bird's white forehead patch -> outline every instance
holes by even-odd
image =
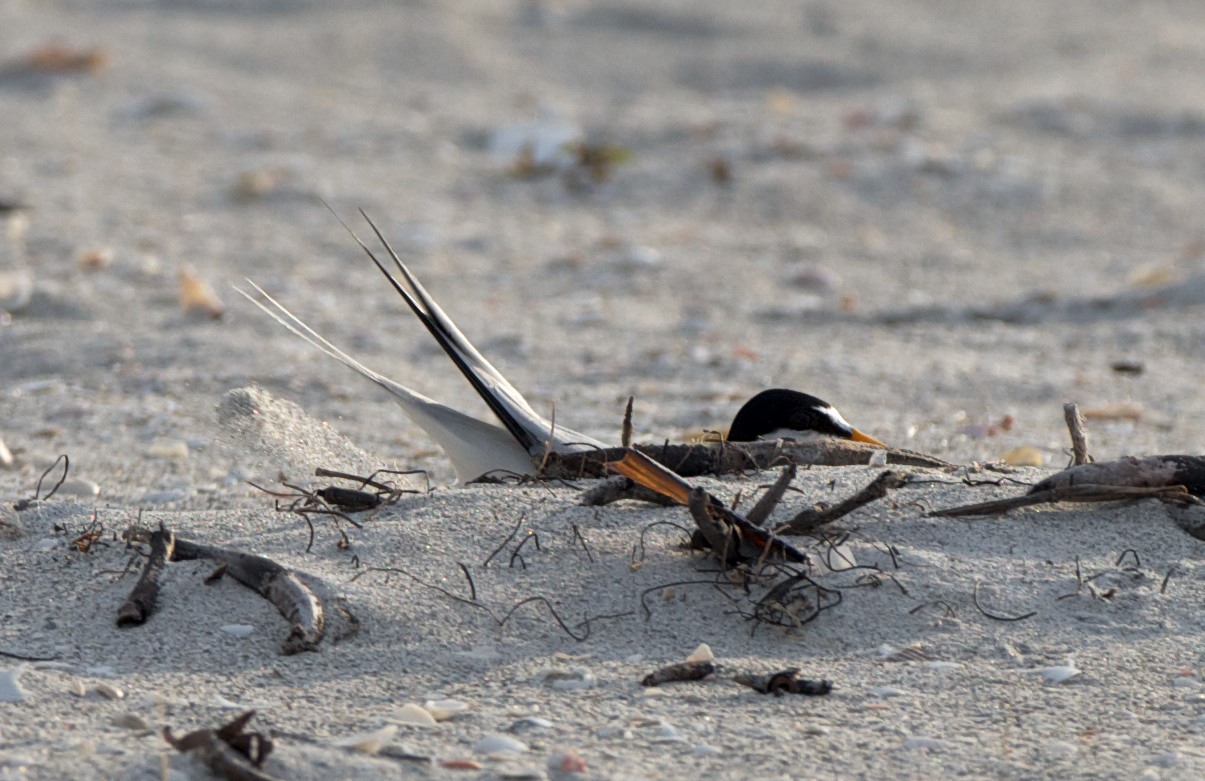
[[[853,428],[841,415],[833,406],[825,406],[823,407],[817,407],[818,411],[827,416],[841,429],[847,432],[852,432]]]

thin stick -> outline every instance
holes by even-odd
[[[141,626],[154,612],[160,589],[160,580],[167,562],[171,559],[175,543],[174,535],[161,525],[159,529],[151,533],[150,538],[151,551],[142,574],[126,601],[119,608],[116,622],[118,627]]]
[[[1064,418],[1069,431],[1072,444],[1073,456],[1072,467],[1094,462],[1089,453],[1084,419],[1080,413],[1077,404],[1073,402],[1064,403]]]
[[[632,421],[634,400],[634,396],[629,396],[627,401],[621,431],[621,445],[626,448],[631,446],[631,441],[633,433],[633,426]]]
[[[900,474],[889,470],[881,473],[869,484],[853,496],[830,508],[803,510],[776,531],[781,534],[796,535],[807,534],[824,525],[832,522],[869,503],[885,497],[889,491],[900,488],[906,484],[906,479]]]

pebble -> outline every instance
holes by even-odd
[[[19,702],[26,699],[26,693],[20,685],[20,679],[26,670],[26,665],[17,665],[16,667],[5,670],[0,670],[0,702]]]
[[[370,732],[356,734],[334,740],[333,745],[369,754],[377,754],[397,733],[398,729],[396,725],[390,724]]]
[[[544,679],[545,684],[554,689],[565,691],[591,689],[597,687],[597,679],[588,669],[579,667],[568,671],[556,669],[551,670],[545,674]]]
[[[407,703],[390,715],[390,720],[398,723],[421,726],[435,726],[437,722],[436,719],[431,712],[415,703]]]
[[[490,734],[483,737],[474,744],[472,749],[475,754],[489,756],[524,753],[529,750],[527,744],[509,736],[497,734]]]
[[[249,636],[253,633],[254,629],[253,625],[243,624],[229,624],[221,626],[221,630],[237,637],[244,638]]]

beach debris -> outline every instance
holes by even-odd
[[[706,643],[700,643],[692,653],[687,656],[685,660],[686,663],[705,662],[711,662],[715,661],[715,656],[710,646]]]
[[[116,622],[118,627],[127,627],[143,624],[154,611],[160,589],[160,580],[167,562],[171,557],[175,541],[173,535],[161,525],[159,529],[151,533],[149,539],[150,550],[147,561],[140,578],[125,601],[119,608]]]
[[[577,753],[571,749],[562,749],[550,753],[547,760],[547,767],[550,772],[567,774],[578,773],[584,773],[589,769],[586,761]]]
[[[112,249],[108,248],[94,248],[81,252],[77,258],[77,262],[82,269],[90,271],[95,271],[111,266],[114,256]]]
[[[205,315],[212,319],[217,319],[221,317],[224,311],[224,306],[209,283],[199,277],[190,265],[182,265],[179,271],[179,301],[181,308],[186,315],[197,314]]]
[[[309,516],[318,515],[330,517],[341,537],[338,547],[345,550],[351,543],[338,521],[344,521],[358,529],[363,527],[347,514],[361,512],[396,503],[403,495],[421,493],[415,489],[398,487],[375,479],[381,474],[408,475],[422,475],[429,491],[430,487],[429,478],[424,470],[403,471],[379,469],[367,478],[320,467],[315,470],[315,476],[333,478],[356,483],[358,488],[350,488],[334,485],[311,491],[287,481],[282,474],[279,482],[292,493],[274,491],[247,480],[249,485],[279,499],[292,499],[290,503],[282,505],[278,500],[274,508],[279,512],[289,512],[299,515],[306,521],[310,535],[305,552],[311,551],[314,540],[314,528]],[[373,487],[374,491],[365,491],[366,487]]]
[[[545,672],[542,679],[544,684],[556,690],[567,691],[591,689],[597,686],[597,679],[591,671],[583,667],[577,667],[570,670],[555,668]]]
[[[105,49],[98,47],[88,48],[71,46],[60,41],[49,41],[0,67],[0,77],[7,77],[38,74],[55,75],[78,73],[93,73],[101,70],[108,65],[108,55]]]
[[[437,720],[431,711],[415,703],[407,703],[389,716],[391,721],[402,724],[427,727],[437,725]]]
[[[14,667],[0,671],[0,702],[19,702],[26,699],[26,692],[20,685],[20,679],[28,668],[27,664],[19,664]]]
[[[1041,451],[1030,445],[1022,444],[1007,451],[1001,455],[1001,460],[1006,464],[1010,466],[1028,466],[1039,467],[1045,465],[1045,458]]]
[[[641,685],[645,687],[654,687],[667,683],[702,680],[716,674],[718,668],[713,660],[683,662],[662,667],[644,677],[641,681]]]
[[[1064,417],[1072,443],[1073,456],[1072,465],[1078,466],[1088,463],[1093,460],[1089,454],[1085,422],[1076,403],[1069,402],[1064,404]]]
[[[525,716],[514,721],[508,729],[512,732],[539,731],[550,730],[554,725],[552,721],[540,717],[532,716]]]
[[[1076,502],[1128,501],[1153,497],[1177,505],[1201,505],[1205,496],[1205,456],[1168,455],[1164,456],[1127,457],[1114,461],[1089,463],[1068,468],[1045,479],[1030,488],[1026,494],[1017,497],[932,511],[930,516],[945,517],[997,514],[1024,506],[1067,501]]]
[[[529,750],[528,745],[512,737],[500,734],[488,734],[479,739],[472,747],[473,753],[489,757],[497,757],[525,753]]]
[[[1082,410],[1083,417],[1088,420],[1117,421],[1128,421],[1137,422],[1143,418],[1144,412],[1141,405],[1131,402],[1115,402]]]
[[[331,745],[368,754],[376,754],[397,735],[398,727],[394,724],[388,724],[376,730],[363,733],[355,734],[334,740]]]
[[[102,682],[95,685],[91,690],[105,699],[113,701],[120,700],[125,698],[125,692],[120,688],[106,682]]]
[[[451,720],[467,712],[469,708],[468,703],[454,699],[442,699],[438,700],[429,700],[424,703],[423,709],[431,715],[435,721],[439,722]]]
[[[187,733],[178,738],[173,735],[170,727],[163,727],[162,734],[164,740],[179,752],[189,754],[206,766],[216,775],[229,781],[274,781],[274,777],[262,772],[260,768],[274,747],[272,740],[262,732],[244,732],[246,726],[256,713],[252,709],[216,729],[202,729]]]
[[[613,473],[609,466],[621,460],[632,450],[653,460],[677,473],[680,477],[719,476],[766,470],[786,463],[809,464],[815,466],[860,466],[868,463],[873,452],[883,449],[866,443],[836,438],[819,438],[815,440],[784,440],[737,443],[714,441],[686,444],[636,445],[632,448],[617,447],[573,453],[553,453],[541,458],[543,465],[539,475],[546,478],[576,479],[587,477],[603,477]],[[936,457],[910,450],[887,448],[887,465],[945,469],[955,466]]]
[[[188,443],[182,440],[163,440],[151,444],[146,451],[147,456],[154,458],[172,460],[188,460],[190,453],[190,449]]]
[[[1145,366],[1143,362],[1134,360],[1117,360],[1110,363],[1110,369],[1114,372],[1119,374],[1136,376],[1143,373]]]
[[[462,758],[456,758],[454,759],[442,760],[437,763],[442,768],[454,770],[481,770],[483,767],[480,762],[472,759]]]
[[[283,653],[289,655],[305,651],[315,651],[325,632],[325,613],[321,601],[294,572],[267,558],[230,548],[217,547],[173,535],[175,542],[167,557],[168,561],[207,559],[225,566],[224,573],[272,602],[292,626],[282,648]],[[122,534],[127,543],[149,543],[154,532],[144,527],[132,526]],[[168,533],[162,526],[161,531]]]
[[[833,688],[832,682],[824,679],[818,680],[798,678],[799,668],[788,668],[788,669],[769,674],[751,674],[745,673],[734,675],[732,681],[749,687],[763,694],[772,694],[776,696],[787,694],[794,694],[812,696],[821,696],[830,694]]]
[[[1055,684],[1061,684],[1081,674],[1083,671],[1075,667],[1073,663],[1069,660],[1067,664],[1054,666],[1050,666],[1020,671],[1025,674],[1031,674],[1040,676],[1050,683]]]

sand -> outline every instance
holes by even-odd
[[[685,511],[628,504],[583,508],[574,487],[451,486],[452,472],[433,444],[385,394],[297,340],[231,290],[250,278],[370,366],[428,395],[485,416],[487,411],[321,203],[350,220],[364,207],[472,340],[535,405],[560,423],[616,441],[625,398],[635,394],[637,439],[678,440],[729,421],[742,400],[768,386],[797,387],[833,401],[856,427],[956,463],[993,462],[1020,445],[1043,462],[1005,476],[1032,483],[1067,463],[1062,402],[1103,414],[1088,421],[1093,453],[1200,453],[1205,105],[1190,75],[1200,70],[1205,16],[1193,5],[0,3],[0,200],[28,207],[0,215],[0,651],[55,659],[0,678],[0,778],[207,778],[156,733],[218,725],[249,706],[279,736],[266,770],[279,778],[580,776],[558,772],[564,751],[584,760],[588,778],[1198,778],[1204,773],[1200,544],[1155,503],[1028,510],[967,522],[926,517],[929,509],[1024,491],[1024,484],[970,485],[999,472],[917,473],[920,482],[800,543],[816,560],[816,580],[843,593],[841,603],[801,628],[753,627],[741,592],[659,520],[689,523]],[[203,585],[207,563],[172,564],[159,611],[144,627],[118,630],[114,614],[137,577],[115,533],[141,517],[214,544],[236,545],[294,568],[360,622],[358,633],[344,617],[317,653],[281,656],[281,616],[238,584]],[[313,467],[427,469],[435,485],[347,528],[350,548],[319,519],[308,553],[306,524],[245,483],[313,485]],[[830,696],[766,698],[722,679],[649,691],[638,684],[655,667],[712,648],[724,671],[794,668],[835,685]],[[389,745],[433,762],[354,754],[332,744],[392,723],[406,703],[453,698],[467,711],[436,727],[399,726]],[[803,470],[779,515],[844,496],[875,477],[878,467]],[[26,58],[46,42],[104,53],[96,71],[31,73]],[[565,157],[560,141],[616,144],[628,153],[603,182]],[[70,484],[50,502],[16,514],[44,468],[62,452],[71,456]],[[222,302],[221,318],[180,307],[180,270],[188,267]],[[507,734],[530,749],[500,762],[473,752],[482,736]],[[699,482],[721,498],[746,497],[770,475]],[[880,571],[829,572],[833,538]],[[534,604],[497,623],[517,601],[541,594],[580,636],[573,638]],[[541,535],[509,566],[516,540],[482,566],[517,524]],[[261,415],[230,415],[229,392],[255,395]],[[516,138],[554,171],[516,169]],[[95,517],[106,530],[85,554],[71,543]],[[470,571],[482,606],[467,606],[400,573],[464,597]],[[1081,672],[1061,684],[1033,671],[1071,666]],[[481,772],[439,766],[473,757]],[[102,682],[121,689],[121,700],[94,692]],[[889,661],[919,643],[923,658]]]

